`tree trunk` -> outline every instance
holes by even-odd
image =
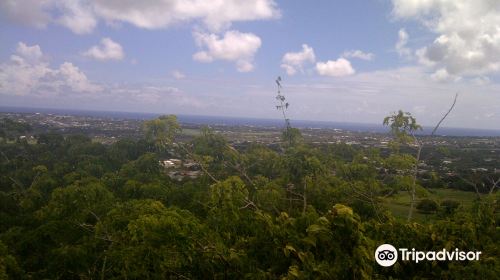
[[[305,214],[307,206],[306,190],[307,184],[307,178],[304,182],[304,186],[303,199],[303,215]]]
[[[418,166],[420,159],[421,152],[423,145],[423,143],[418,143],[418,149],[416,158],[416,162],[415,164],[413,177],[411,191],[411,196],[410,207],[407,220],[409,223],[412,219],[415,206],[415,202],[416,184],[416,180],[418,173]]]

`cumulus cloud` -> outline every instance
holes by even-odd
[[[0,64],[0,100],[10,103],[25,106],[51,106],[81,108],[127,110],[135,111],[140,107],[159,112],[167,110],[174,111],[182,110],[187,113],[193,110],[205,107],[207,103],[207,99],[203,102],[199,99],[198,95],[194,96],[187,93],[178,88],[165,85],[133,84],[126,83],[116,84],[95,83],[88,78],[83,71],[70,62],[64,62],[57,67],[52,67],[47,58],[43,53],[39,45],[28,45],[19,41],[15,53],[11,55],[10,59]]]
[[[231,30],[226,32],[222,38],[215,34],[211,34],[196,32],[193,35],[198,46],[203,50],[198,52],[193,55],[194,60],[205,63],[209,63],[215,60],[222,60],[234,62],[236,63],[237,70],[240,72],[248,72],[254,70],[253,60],[256,53],[261,45],[261,39],[253,33],[242,33],[238,31]]]
[[[0,94],[15,95],[42,94],[53,94],[64,93],[69,91],[80,92],[95,92],[101,89],[98,85],[91,83],[80,69],[69,62],[65,62],[57,68],[51,68],[48,62],[44,60],[41,48],[37,45],[29,46],[22,42],[19,42],[15,53],[10,57],[10,61],[0,64]]]
[[[349,51],[345,51],[342,55],[343,57],[348,58],[356,58],[369,61],[373,59],[374,58],[374,54],[372,53],[366,53],[360,50],[351,50]]]
[[[351,75],[355,73],[355,71],[351,64],[347,59],[343,58],[339,58],[339,59],[332,61],[333,60],[329,60],[326,62],[318,62],[316,65],[316,71],[317,71],[319,75],[326,76],[339,77]]]
[[[283,56],[282,61],[281,67],[286,71],[288,75],[294,75],[298,71],[303,71],[304,64],[309,63],[314,63],[316,59],[315,54],[313,48],[308,46],[307,44],[302,44],[302,51],[296,52],[288,52]]]
[[[153,29],[164,28],[180,23],[195,22],[200,22],[206,27],[213,31],[217,31],[230,26],[232,22],[273,19],[280,17],[280,12],[274,0],[255,0],[251,1],[233,0],[208,1],[202,0],[165,0],[147,1],[125,0],[120,1],[100,0],[76,0],[72,1],[54,0],[0,0],[0,8],[11,20],[41,28],[45,27],[50,23],[60,24],[70,29],[77,34],[88,33],[94,29],[100,19],[110,23],[125,22],[141,28]]]
[[[25,25],[32,26],[38,28],[44,28],[51,20],[51,15],[47,11],[53,4],[53,0],[25,0],[21,1],[11,0],[0,0],[0,12],[7,16],[11,21]]]
[[[494,83],[487,84],[480,86],[481,94],[478,94],[478,87],[474,81],[464,78],[457,82],[446,84],[436,82],[431,79],[425,66],[408,66],[400,68],[361,72],[353,75],[332,79],[314,80],[287,83],[287,91],[294,99],[294,119],[309,119],[351,122],[380,123],[387,114],[398,109],[408,110],[413,113],[419,123],[432,129],[447,111],[453,100],[455,93],[459,92],[459,98],[453,111],[447,118],[441,127],[464,127],[494,129],[500,129],[500,106],[499,85]],[[490,120],[486,117],[496,113]]]
[[[69,87],[72,91],[77,92],[93,92],[97,91],[102,88],[90,82],[87,77],[80,69],[69,62],[65,62],[61,64],[58,70],[54,72],[55,76],[54,77],[58,82],[62,82],[62,85]]]
[[[21,56],[24,60],[31,63],[35,63],[41,60],[43,56],[43,54],[39,45],[28,46],[23,42],[19,42],[17,47],[16,50],[17,55]]]
[[[122,46],[109,38],[104,38],[100,40],[100,44],[92,47],[88,50],[83,53],[83,55],[94,59],[103,61],[106,60],[121,60],[124,58],[124,54]]]
[[[411,50],[407,47],[408,39],[409,41],[409,36],[405,29],[403,28],[398,31],[398,40],[395,46],[396,51],[398,52],[399,56],[405,57],[409,57],[411,53]]]
[[[57,23],[68,28],[72,31],[77,34],[84,34],[91,33],[97,25],[97,19],[93,13],[92,7],[90,3],[83,1],[61,1],[56,3],[56,7],[59,8],[60,17],[54,19],[56,23]]]
[[[437,82],[444,82],[457,81],[461,78],[450,74],[445,68],[441,68],[436,71],[431,75],[431,79]]]
[[[171,72],[171,76],[174,78],[178,80],[184,79],[186,76],[185,74],[178,70],[175,70]]]
[[[248,21],[277,18],[281,15],[273,0],[259,0],[249,1],[233,0],[211,1],[196,0],[150,1],[143,1],[141,2],[132,0],[120,1],[96,0],[95,6],[97,13],[105,19],[113,21],[115,20],[129,22],[139,27],[148,28],[157,28],[166,27],[178,23],[196,20],[200,20],[205,26],[214,31],[227,27],[234,21]]]
[[[428,66],[433,67],[442,73],[458,76],[482,76],[500,71],[500,6],[498,1],[486,0],[471,1],[467,0],[432,0],[420,1],[392,0],[394,7],[393,12],[396,17],[402,19],[412,19],[417,21],[436,35],[435,40],[417,51],[419,61]]]
[[[48,24],[53,23],[67,27],[75,33],[80,34],[90,33],[94,29],[97,24],[97,18],[93,11],[92,2],[84,1],[40,0],[0,0],[1,11],[12,21],[37,28],[45,28]]]

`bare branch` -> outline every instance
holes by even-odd
[[[258,210],[258,208],[253,201],[252,201],[247,198],[245,199],[246,205],[239,208],[240,210],[245,209],[250,207],[256,210]]]
[[[416,142],[418,146],[418,148],[415,165],[412,183],[410,208],[408,216],[408,222],[411,221],[415,205],[416,185],[416,181],[418,173],[418,166],[420,159],[422,148],[423,150],[424,143],[419,141],[418,140],[414,134],[412,132],[412,135]],[[441,124],[453,109],[456,103],[458,97],[458,93],[456,93],[452,104],[447,112],[440,120],[434,128],[430,136],[434,136],[437,130]],[[479,192],[478,195],[479,197]]]
[[[481,199],[481,196],[479,190],[477,186],[478,185],[461,176],[457,174],[458,177],[462,180],[469,185],[473,187],[477,195],[478,199]]]
[[[456,103],[458,97],[458,93],[456,93],[453,103],[447,112],[438,123],[433,130],[431,134],[431,136],[434,136],[436,132],[440,125],[453,109]]]
[[[500,182],[500,178],[499,178],[495,181],[493,181],[495,180],[490,178],[490,180],[492,184],[491,188],[490,189],[489,194],[492,194],[495,189],[496,188],[497,188]]]

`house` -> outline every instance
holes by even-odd
[[[161,165],[165,168],[169,168],[180,167],[182,162],[180,159],[169,159],[167,160],[160,160],[159,163]]]

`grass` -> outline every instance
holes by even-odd
[[[196,137],[194,136],[199,136],[201,134],[201,130],[199,129],[183,128],[182,131],[182,135]]]
[[[429,189],[429,195],[425,198],[433,199],[439,204],[444,200],[449,199],[459,201],[464,209],[471,209],[473,202],[476,197],[476,193],[450,189]],[[398,193],[398,194],[385,198],[383,203],[392,213],[397,218],[402,219],[406,219],[410,208],[410,196],[405,192]],[[414,214],[414,221],[426,223],[436,220],[437,216],[436,214],[424,214],[415,209]],[[421,199],[425,197],[420,197]]]

